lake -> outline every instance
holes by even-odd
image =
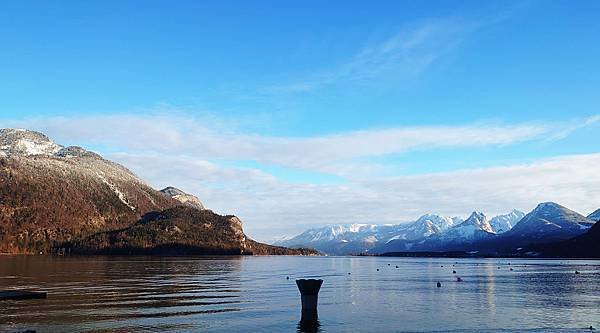
[[[0,289],[24,288],[48,291],[46,300],[0,301],[0,333],[31,329],[41,332],[480,332],[563,332],[583,331],[591,325],[600,329],[600,261],[409,258],[369,257],[280,257],[276,256],[206,257],[86,257],[0,256]],[[319,322],[310,324],[300,323],[300,299],[295,278],[320,278],[324,280],[319,297]],[[459,275],[463,282],[455,281]]]

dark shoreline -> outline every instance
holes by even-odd
[[[368,255],[360,254],[357,256],[367,256],[390,257],[404,257],[439,258],[482,258],[529,259],[536,259],[547,260],[558,259],[581,260],[600,260],[600,257],[580,257],[558,256],[548,256],[541,254],[532,255],[520,254],[497,254],[475,253],[460,251],[449,251],[447,252],[390,252],[379,254]]]
[[[331,257],[325,254],[268,254],[240,253],[233,253],[215,252],[211,253],[175,252],[145,252],[109,251],[107,252],[98,252],[94,253],[76,252],[70,254],[60,255],[56,253],[46,253],[42,254],[28,253],[0,253],[0,256],[33,256],[70,257],[154,257],[158,258],[163,257],[221,257],[225,258],[238,257],[255,257],[274,256],[293,257],[297,256],[306,257]],[[426,252],[390,252],[379,254],[366,254],[366,253],[331,256],[332,257],[386,257],[409,258],[443,258],[466,259],[525,259],[548,260],[557,260],[561,259],[570,260],[600,260],[600,257],[579,257],[532,255],[528,255],[486,254],[474,254],[469,252],[457,251],[437,252],[430,251]]]

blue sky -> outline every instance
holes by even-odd
[[[0,120],[4,127],[18,126],[44,131],[61,143],[82,145],[123,163],[156,187],[174,185],[194,193],[218,212],[240,214],[250,234],[260,239],[290,234],[312,225],[344,222],[384,223],[408,221],[427,211],[465,215],[477,208],[491,215],[516,208],[529,209],[541,200],[556,200],[584,213],[600,205],[597,174],[587,169],[598,158],[600,137],[600,42],[599,1],[378,1],[250,1],[63,1],[59,2],[15,1],[0,3]],[[457,174],[506,172],[503,184],[482,174],[481,179],[456,184]],[[467,193],[466,187],[480,189],[464,200],[448,205],[449,200]],[[531,178],[511,171],[529,169]],[[492,189],[498,194],[485,196],[479,193]]]

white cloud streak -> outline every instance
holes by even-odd
[[[596,116],[584,119],[577,119],[559,124],[545,123],[519,123],[510,125],[486,123],[479,123],[455,126],[416,126],[354,131],[332,135],[309,137],[276,137],[242,133],[200,122],[192,118],[183,116],[149,115],[131,114],[76,117],[39,118],[16,122],[5,122],[7,127],[25,127],[42,131],[60,142],[74,142],[80,144],[108,146],[114,151],[139,152],[153,152],[175,156],[190,156],[205,160],[251,160],[261,163],[346,176],[359,169],[372,170],[373,165],[354,163],[356,159],[383,156],[421,150],[510,145],[530,140],[546,139],[557,136],[564,137],[574,130],[600,122],[600,117]]]

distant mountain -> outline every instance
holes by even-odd
[[[422,216],[414,222],[403,228],[399,234],[389,239],[388,241],[400,239],[403,240],[413,240],[422,239],[433,235],[440,234],[457,224],[463,222],[459,217],[451,218],[435,214],[427,214]]]
[[[435,214],[427,214],[422,216],[414,222],[405,225],[397,234],[383,242],[379,243],[372,251],[378,253],[413,250],[428,239],[432,239],[443,234],[456,225],[463,223],[462,219],[458,217],[450,218]]]
[[[328,254],[375,253],[416,250],[427,250],[443,248],[447,246],[454,247],[465,243],[469,244],[495,234],[493,228],[483,213],[473,213],[466,221],[458,217],[451,218],[435,214],[427,214],[422,216],[414,222],[395,225],[370,225],[366,224],[344,225],[336,225],[320,228],[310,229],[297,236],[274,243],[278,245],[297,247],[311,247]],[[510,224],[520,217],[518,211],[514,211],[508,214],[499,216],[493,219],[499,226],[502,220],[506,224]]]
[[[463,221],[459,217],[450,218],[434,214],[425,214],[414,222],[394,225],[355,224],[345,225],[332,225],[320,228],[309,229],[297,236],[273,243],[277,245],[296,247],[311,247],[328,254],[340,255],[369,252],[379,247],[383,244],[394,244],[399,247],[405,247],[405,244],[411,244],[415,241],[446,231],[455,224]]]
[[[556,203],[549,202],[539,204],[536,208],[526,215],[509,231],[502,235],[503,238],[516,240],[520,243],[537,243],[566,240],[584,233],[596,222],[569,209]]]
[[[390,233],[393,227],[389,226],[380,226],[368,224],[341,224],[337,225],[331,225],[319,228],[309,229],[302,233],[294,237],[273,243],[275,245],[299,248],[307,247],[316,249],[323,253],[332,254],[346,254],[359,253],[367,251],[375,246],[382,234]]]
[[[473,212],[468,219],[450,218],[434,214],[425,214],[414,222],[395,225],[340,225],[311,229],[295,237],[275,243],[279,245],[297,247],[312,247],[328,254],[370,253],[440,251],[460,251],[477,252],[493,254],[514,252],[517,248],[538,244],[565,240],[583,234],[593,225],[594,221],[555,203],[542,203],[527,215],[517,210],[488,219],[482,212]]]
[[[445,232],[429,237],[424,239],[407,250],[414,251],[444,251],[467,250],[471,250],[477,242],[492,238],[496,235],[486,216],[480,212],[473,212],[468,219],[450,228]],[[388,252],[396,252],[399,250],[387,247],[381,251]]]
[[[494,233],[499,234],[503,233],[512,229],[512,227],[518,223],[526,214],[518,210],[514,210],[507,214],[497,216],[492,218],[489,222],[492,229]]]
[[[600,221],[600,209],[599,209],[588,215],[588,219],[590,219],[594,221]]]
[[[194,197],[174,189],[163,192],[156,191],[124,167],[103,158],[99,155],[76,146],[64,147],[52,141],[42,133],[16,129],[0,129],[0,253],[47,253],[62,247],[68,247],[77,252],[91,252],[95,249],[109,252],[112,246],[120,247],[125,242],[146,249],[158,249],[162,246],[181,249],[186,245],[212,253],[237,247],[236,253],[266,253],[281,253],[282,249],[250,241],[243,234],[240,220],[232,216],[222,217],[208,210],[202,210],[200,201]],[[185,204],[187,210],[177,208]],[[304,253],[301,251],[292,251],[288,253]],[[237,234],[227,231],[236,230]],[[165,225],[164,229],[156,227]]]
[[[449,240],[472,240],[487,236],[495,233],[487,218],[482,212],[473,212],[467,220],[451,228],[440,236],[441,238]]]
[[[594,221],[567,208],[556,203],[550,202],[540,204],[534,209],[520,220],[512,229],[506,232],[478,242],[468,249],[494,255],[520,255],[528,249],[537,247],[542,244],[555,243],[564,241],[576,237],[585,233],[594,225]]]
[[[186,193],[181,190],[171,186],[160,190],[161,193],[182,203],[189,206],[200,209],[206,209],[202,203],[196,196]]]

